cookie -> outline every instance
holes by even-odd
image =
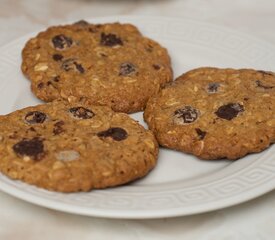
[[[5,116],[0,116],[0,170],[6,175],[13,179],[17,179],[46,189],[63,192],[86,191],[120,185],[145,176],[156,164],[158,152],[158,145],[152,133],[144,128],[126,114],[113,112],[108,106],[75,105],[59,100],[53,102],[16,111]]]
[[[244,156],[249,153],[259,152],[265,149],[275,141],[275,74],[271,72],[259,71],[248,69],[239,69],[241,70],[210,68],[200,68],[187,72],[161,90],[159,94],[149,100],[144,115],[145,120],[161,145],[170,148],[193,154],[203,159],[219,159],[224,158],[233,159],[237,159]]]
[[[143,36],[136,27],[130,24],[110,23],[112,24],[90,24],[84,21],[69,25],[50,27],[45,31],[40,33],[26,43],[22,53],[22,70],[26,77],[31,80],[31,88],[33,92],[38,98],[48,102],[61,97],[71,102],[77,102],[82,101],[90,104],[105,105],[109,106],[115,111],[128,113],[143,110],[150,96],[158,92],[161,87],[166,83],[172,80],[172,73],[170,59],[166,49],[162,47],[156,42]]]

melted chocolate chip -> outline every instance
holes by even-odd
[[[123,44],[122,40],[114,34],[109,34],[101,33],[101,38],[100,43],[101,45],[111,47],[115,46],[120,45],[122,46]]]
[[[271,89],[275,87],[273,86],[267,86],[263,84],[262,83],[260,80],[256,80],[256,86],[264,89]]]
[[[73,42],[72,39],[62,34],[58,35],[56,35],[56,36],[52,38],[52,42],[55,49],[59,50],[63,50],[68,48],[72,46]]]
[[[155,70],[159,70],[161,68],[160,65],[156,64],[154,64],[152,65]]]
[[[64,57],[60,54],[54,54],[52,57],[54,61],[61,61],[63,58]]]
[[[38,111],[33,111],[28,113],[27,113],[25,117],[25,121],[30,124],[40,124],[44,122],[46,120],[47,116],[45,113]]]
[[[36,137],[32,139],[24,139],[17,143],[13,146],[13,149],[16,154],[21,157],[28,156],[35,160],[39,160],[43,157],[44,149],[43,140]]]
[[[220,83],[214,82],[213,83],[209,83],[207,87],[207,92],[210,93],[214,93],[218,92],[218,88],[220,87]]]
[[[111,137],[113,140],[117,141],[121,141],[127,138],[128,134],[127,133],[124,129],[116,127],[114,128],[109,128],[108,130],[100,132],[97,135],[98,137],[103,138]]]
[[[201,129],[197,128],[195,129],[197,134],[198,134],[199,139],[202,140],[204,139],[207,133],[206,131],[202,131]]]
[[[121,76],[125,76],[133,74],[135,71],[136,73],[136,69],[135,65],[131,64],[133,63],[125,62],[127,63],[123,63],[120,65],[120,69],[119,74]]]
[[[85,71],[82,65],[75,60],[75,59],[70,58],[63,61],[63,62],[61,66],[61,68],[65,70],[66,71],[68,71],[73,70],[80,73],[84,73]]]
[[[196,109],[191,106],[185,106],[185,107],[178,109],[174,112],[174,123],[179,124],[183,124],[181,125],[188,124],[195,122],[198,118],[200,114],[199,110]]]
[[[64,121],[59,121],[54,124],[53,133],[54,135],[58,135],[63,132],[65,131],[62,126],[65,124]]]
[[[70,108],[69,111],[72,115],[74,118],[81,119],[88,119],[92,118],[95,114],[90,110],[82,107],[72,107],[74,108]]]
[[[231,103],[224,105],[220,107],[219,108],[215,113],[218,117],[224,119],[228,120],[232,120],[233,118],[237,117],[239,113],[244,111],[243,105],[242,105],[238,103]]]

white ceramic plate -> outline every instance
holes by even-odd
[[[250,155],[240,160],[233,162],[224,160],[218,161],[203,161],[189,155],[161,148],[158,166],[146,177],[129,185],[105,190],[95,190],[88,193],[81,193],[65,194],[48,191],[31,186],[19,181],[13,181],[0,174],[0,189],[14,196],[32,203],[57,210],[78,214],[114,218],[156,218],[188,215],[222,208],[243,202],[261,195],[275,188],[275,145],[261,153]],[[248,67],[266,70],[275,70],[275,48],[266,43],[237,32],[198,22],[180,19],[145,17],[124,17],[93,18],[89,21],[99,23],[116,21],[133,23],[139,27],[144,34],[158,41],[168,48],[172,58],[175,76],[195,67],[204,66],[233,67],[237,68]],[[33,34],[14,41],[0,49],[0,99],[1,105],[0,114],[5,114],[20,108],[39,103],[37,99],[31,94],[29,82],[23,76],[20,70],[21,58],[21,48]],[[137,113],[132,116],[142,122],[142,113]]]

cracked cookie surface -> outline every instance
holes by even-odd
[[[69,103],[61,100],[56,100],[52,102],[19,110],[4,116],[0,116],[0,171],[13,179],[17,179],[46,189],[63,192],[88,191],[92,189],[111,187],[123,184],[145,176],[156,164],[158,152],[158,145],[151,131],[145,129],[126,114],[113,112],[108,106],[100,106]]]
[[[237,159],[244,156],[249,153],[259,152],[265,149],[271,144],[275,142],[275,74],[271,72],[259,71],[248,69],[227,69],[209,68],[205,67],[196,69],[188,72],[177,78],[174,82],[170,83],[155,96],[149,100],[145,110],[144,117],[150,128],[154,133],[160,145],[170,148],[193,154],[203,159],[219,159],[224,158],[233,159]]]
[[[82,101],[93,104],[110,106],[114,111],[125,112],[129,113],[143,110],[147,101],[153,94],[157,93],[164,84],[172,80],[172,72],[170,60],[167,50],[154,41],[143,36],[136,27],[130,24],[111,23],[109,24],[90,24],[84,21],[69,25],[50,27],[46,31],[42,32],[27,42],[23,50],[22,55],[23,60],[21,68],[26,77],[31,80],[31,88],[33,92],[38,98],[48,102],[61,97],[71,102],[75,102]]]

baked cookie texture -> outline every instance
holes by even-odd
[[[31,88],[33,92],[38,98],[48,102],[61,97],[71,102],[77,102],[82,101],[90,104],[105,105],[110,106],[114,111],[130,113],[143,110],[148,99],[153,95],[157,93],[164,84],[172,80],[172,72],[170,60],[167,50],[154,41],[143,36],[136,27],[130,24],[111,23],[109,24],[90,24],[84,20],[70,25],[50,27],[46,31],[42,32],[27,42],[22,52],[22,70],[26,77],[31,80]]]
[[[120,185],[145,176],[156,164],[158,152],[158,145],[151,131],[145,129],[126,114],[113,112],[108,106],[73,104],[59,100],[53,102],[19,110],[4,116],[0,116],[0,170],[6,175],[13,179],[17,179],[50,190],[66,192],[86,191]]]
[[[224,158],[233,159],[237,159],[244,156],[249,153],[259,152],[265,149],[271,144],[275,142],[275,73],[263,71],[258,71],[250,69],[222,69],[206,67],[196,69],[183,74],[174,81],[161,90],[159,94],[153,97],[149,100],[144,113],[144,118],[155,135],[160,145],[170,148],[193,154],[202,159],[219,159]]]

